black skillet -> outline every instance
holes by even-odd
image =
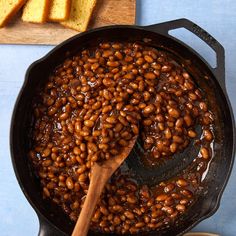
[[[51,235],[56,236],[69,235],[72,231],[74,224],[64,212],[57,206],[47,201],[42,199],[41,191],[39,181],[34,175],[28,160],[27,155],[30,144],[30,140],[29,136],[32,120],[32,100],[37,90],[44,84],[48,77],[50,72],[70,54],[74,53],[78,50],[93,45],[100,41],[133,41],[147,39],[149,45],[169,51],[180,63],[184,64],[186,69],[194,78],[196,83],[202,90],[209,101],[209,105],[215,116],[215,130],[214,157],[210,165],[208,173],[203,182],[204,187],[189,211],[179,219],[176,225],[169,228],[146,234],[155,236],[162,235],[170,236],[181,235],[189,230],[202,220],[210,216],[218,209],[221,196],[228,180],[233,164],[235,148],[235,125],[232,111],[225,87],[225,66],[224,49],[216,40],[205,31],[192,22],[186,19],[181,19],[173,21],[149,26],[109,26],[91,30],[73,37],[62,43],[55,48],[44,57],[31,65],[27,71],[24,84],[17,99],[12,118],[11,124],[10,143],[12,160],[16,176],[23,192],[39,217],[40,225],[39,236],[47,236]],[[216,52],[217,60],[217,67],[213,68],[195,51],[178,40],[169,35],[167,31],[178,28],[184,28],[192,32],[204,41]],[[103,235],[99,233],[89,232],[89,235]]]

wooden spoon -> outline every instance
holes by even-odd
[[[112,175],[129,155],[136,141],[137,137],[136,135],[129,143],[128,147],[124,147],[121,153],[104,162],[101,164],[95,163],[91,168],[90,184],[89,187],[85,202],[83,206],[76,224],[71,236],[86,236],[89,229],[90,222],[92,217],[98,200],[103,190],[106,183]]]

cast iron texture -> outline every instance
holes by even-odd
[[[194,78],[196,83],[204,93],[210,104],[210,109],[215,113],[215,128],[214,157],[210,165],[208,173],[203,183],[204,187],[196,201],[186,215],[180,218],[175,226],[155,232],[150,232],[142,235],[154,235],[152,236],[164,235],[168,236],[181,235],[189,230],[202,220],[210,216],[216,211],[219,206],[220,199],[229,177],[233,164],[235,148],[235,126],[234,119],[230,103],[225,88],[224,49],[214,38],[194,23],[186,19],[177,20],[155,25],[142,27],[138,26],[109,26],[91,30],[73,37],[67,40],[56,47],[43,58],[35,62],[28,68],[23,86],[17,99],[12,117],[10,137],[10,144],[12,160],[16,176],[24,194],[38,215],[40,223],[39,236],[59,236],[71,234],[74,224],[64,212],[57,206],[46,200],[43,200],[40,187],[39,181],[35,176],[31,168],[27,155],[30,145],[30,130],[32,126],[32,100],[38,90],[45,84],[50,72],[68,56],[68,52],[72,55],[79,50],[90,46],[96,44],[100,41],[141,41],[147,39],[149,45],[169,51],[180,62],[185,65],[186,69]],[[186,28],[201,38],[211,47],[215,50],[217,57],[217,67],[214,69],[196,52],[186,45],[167,34],[169,30],[183,27]],[[102,235],[101,233],[97,233],[89,232],[89,235]]]

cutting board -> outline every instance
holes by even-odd
[[[69,38],[74,35],[80,33],[62,26],[58,23],[53,23],[37,24],[22,22],[20,18],[22,16],[19,14],[4,28],[0,28],[0,44],[35,44],[56,45],[61,42]],[[88,29],[107,25],[122,24],[134,24],[135,20],[136,0],[97,0],[97,4],[92,15]]]

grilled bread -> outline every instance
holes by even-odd
[[[0,0],[0,28],[5,26],[19,10],[24,4],[27,1],[23,0]]]
[[[53,21],[57,22],[64,21],[68,19],[70,14],[70,5],[71,1],[69,0],[51,0],[51,3],[49,13],[48,19],[49,21]]]
[[[42,23],[46,22],[48,16],[50,3],[50,0],[28,0],[23,10],[22,19],[23,21],[35,23]]]
[[[91,16],[96,3],[96,0],[72,0],[71,5],[70,18],[67,20],[60,23],[64,26],[81,32],[86,30]]]

